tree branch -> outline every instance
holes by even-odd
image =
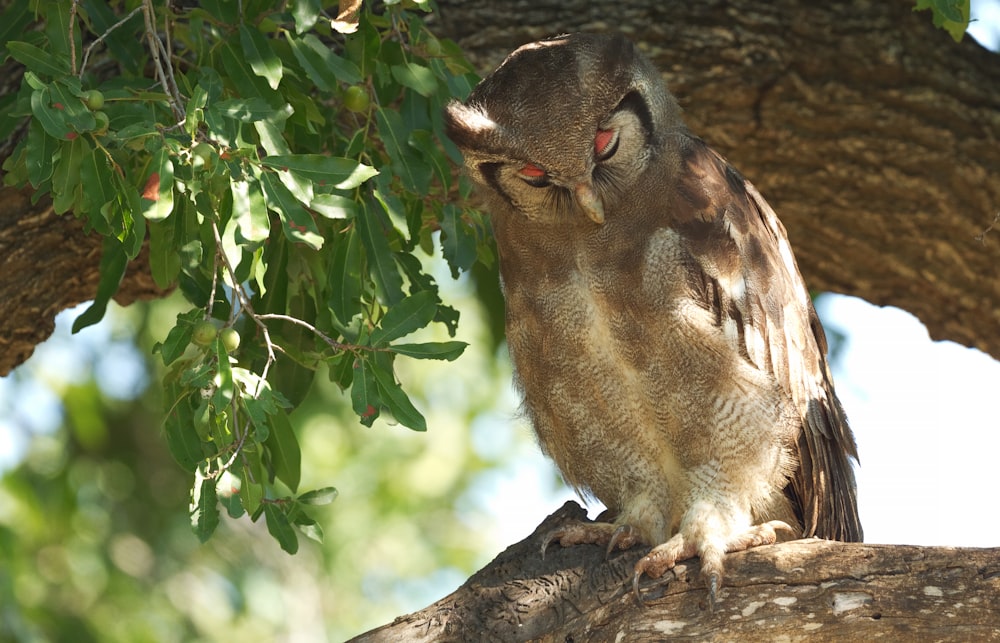
[[[440,0],[440,33],[456,39],[484,74],[519,44],[560,32],[622,30],[652,56],[684,108],[689,126],[730,160],[760,189],[784,222],[807,284],[814,290],[846,293],[908,310],[925,323],[934,339],[950,339],[1000,357],[1000,233],[986,232],[1000,210],[1000,58],[967,38],[958,45],[908,0],[868,3],[729,0],[698,2],[626,0],[610,5],[573,0],[550,4],[512,0],[483,3]]]
[[[676,567],[677,578],[667,574],[663,579],[641,583],[645,606],[639,606],[631,592],[632,567],[648,548],[636,548],[606,557],[598,546],[550,547],[544,560],[540,556],[541,540],[548,531],[565,522],[584,518],[584,510],[570,501],[541,524],[531,536],[504,551],[457,590],[431,606],[352,639],[354,643],[481,640],[486,641],[554,641],[720,640],[856,641],[877,637],[887,640],[1000,640],[1000,549],[945,548],[842,543],[812,539],[762,547],[727,556],[724,584],[715,612],[707,610],[707,590],[700,580],[697,558]]]

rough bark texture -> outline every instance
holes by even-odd
[[[101,256],[101,238],[95,234],[86,235],[81,221],[71,216],[57,216],[46,198],[32,205],[29,191],[4,188],[0,191],[0,375],[4,375],[31,356],[36,345],[53,333],[55,316],[62,310],[94,298],[99,280],[99,264]],[[138,299],[150,299],[163,296],[165,292],[156,287],[149,273],[147,249],[145,247],[135,261],[131,263],[115,300],[124,306]]]
[[[632,567],[647,549],[638,548],[604,558],[603,550],[597,546],[550,547],[543,561],[538,550],[545,533],[563,522],[586,516],[580,507],[571,501],[543,522],[532,536],[506,550],[451,595],[425,609],[353,639],[355,643],[443,641],[659,641],[666,640],[727,641],[750,640],[830,642],[878,639],[893,641],[1000,641],[1000,549],[969,549],[853,544],[816,540],[794,541],[727,556],[726,576],[715,611],[709,610],[696,559],[676,567],[676,578],[669,574],[659,581],[644,580],[640,588],[646,606],[640,606],[631,592]]]
[[[967,37],[960,45],[932,25],[929,12],[913,12],[911,1],[861,2],[759,2],[735,0],[694,2],[634,0],[615,2],[504,0],[486,3],[440,0],[440,31],[457,40],[485,74],[516,45],[559,32],[621,30],[641,44],[663,71],[693,130],[726,156],[762,191],[786,226],[807,284],[814,290],[840,292],[911,311],[928,326],[932,338],[955,340],[1000,358],[1000,114],[1000,59]]]

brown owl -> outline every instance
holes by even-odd
[[[606,544],[609,551],[639,543],[655,546],[635,567],[634,588],[643,573],[657,578],[681,560],[699,555],[713,602],[722,577],[724,554],[776,541],[776,531],[847,541],[862,540],[851,459],[857,457],[855,442],[837,398],[826,359],[826,338],[794,259],[782,223],[755,188],[684,125],[677,102],[650,61],[622,36],[575,34],[532,43],[517,49],[461,103],[453,101],[444,114],[448,134],[463,152],[467,169],[491,215],[506,303],[507,339],[525,409],[543,448],[577,492],[603,501],[614,522],[582,523],[551,533],[545,542]]]

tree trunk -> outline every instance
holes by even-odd
[[[353,639],[354,643],[444,641],[656,641],[680,639],[698,641],[769,640],[823,642],[874,639],[896,641],[1000,641],[1000,549],[982,549],[850,544],[812,539],[790,542],[728,555],[725,577],[714,612],[707,605],[707,590],[699,577],[698,559],[685,562],[656,582],[645,578],[640,585],[644,605],[640,605],[631,591],[632,568],[647,548],[637,548],[605,558],[603,549],[589,544],[564,549],[554,544],[542,560],[539,547],[546,532],[565,522],[585,517],[584,510],[569,501],[525,540],[508,548],[455,592],[427,608]]]
[[[930,13],[912,11],[912,1],[803,3],[799,2],[621,0],[616,2],[502,0],[488,3],[441,0],[436,30],[459,41],[485,74],[517,44],[564,31],[621,29],[652,55],[685,108],[692,129],[729,157],[771,202],[786,226],[807,283],[813,290],[842,292],[916,313],[936,339],[950,339],[1000,357],[1000,130],[1000,59],[969,40],[957,45],[932,25]],[[94,296],[98,280],[99,242],[71,217],[54,217],[44,200],[32,205],[23,192],[0,187],[0,339],[0,376],[25,360],[37,344],[50,334],[55,312]],[[124,279],[119,301],[157,295],[141,262]],[[11,59],[0,70],[0,95],[17,89],[20,71]],[[14,148],[11,140],[0,142],[0,162]]]

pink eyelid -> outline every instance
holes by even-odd
[[[532,178],[537,178],[545,176],[546,172],[537,166],[532,164],[526,164],[518,171],[521,175]]]
[[[603,155],[607,150],[608,145],[614,140],[615,134],[615,130],[602,130],[598,129],[594,141],[594,149],[597,156]]]

